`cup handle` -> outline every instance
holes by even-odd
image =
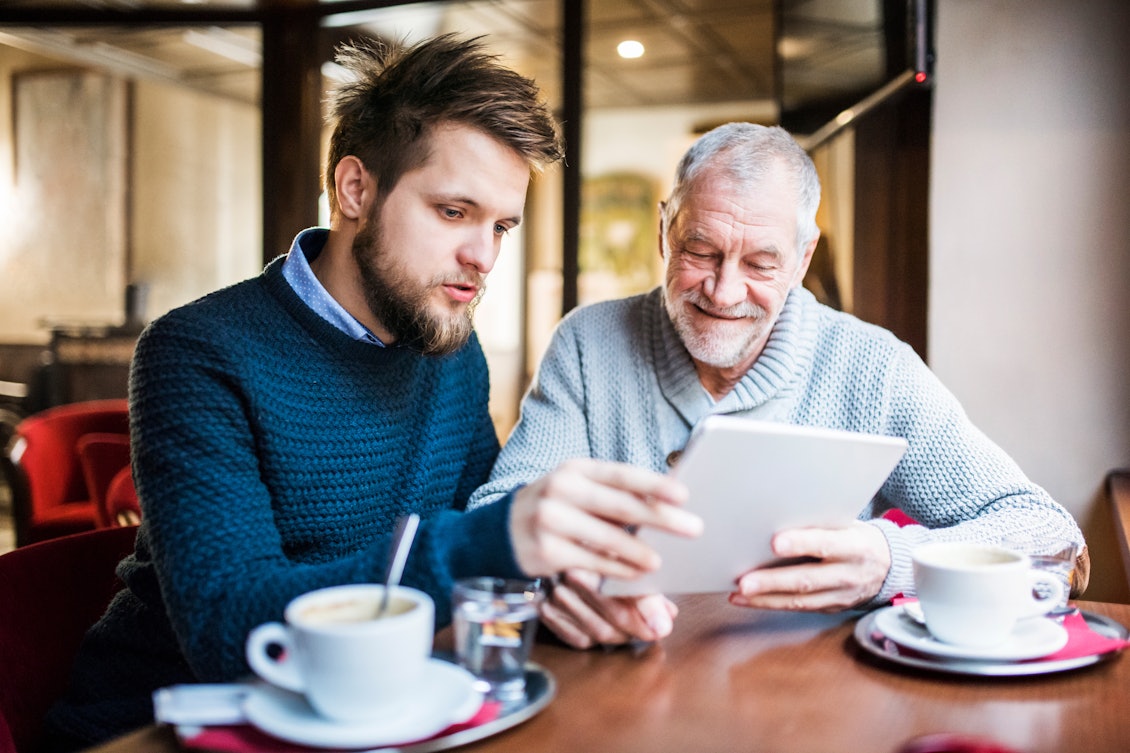
[[[1046,614],[1060,604],[1064,599],[1067,586],[1055,575],[1044,571],[1029,571],[1030,596],[1029,610],[1024,616],[1038,616]],[[1036,596],[1037,593],[1046,594],[1042,596]]]
[[[280,623],[275,622],[263,624],[253,629],[249,635],[246,644],[246,658],[253,671],[261,678],[282,688],[300,693],[304,691],[305,685],[299,673],[297,663],[294,659],[294,649],[290,633],[286,626]],[[271,645],[281,646],[283,650],[276,659],[267,652]]]

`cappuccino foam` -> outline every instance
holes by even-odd
[[[379,600],[373,599],[337,599],[309,605],[300,611],[297,618],[303,623],[317,625],[358,623],[388,618],[406,613],[415,607],[414,601],[393,596],[385,613],[378,618]]]

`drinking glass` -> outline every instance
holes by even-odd
[[[1027,537],[1007,535],[1001,538],[1003,547],[1029,555],[1033,569],[1051,572],[1058,576],[1065,584],[1066,588],[1057,607],[1061,610],[1066,608],[1075,573],[1076,559],[1080,552],[1080,546],[1072,540],[1050,537]]]
[[[481,680],[488,696],[506,703],[525,699],[525,673],[538,623],[538,607],[544,597],[539,581],[479,577],[456,581],[452,603],[457,662]]]

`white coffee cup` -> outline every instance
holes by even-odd
[[[1059,604],[1065,587],[1053,574],[1033,569],[1026,555],[1000,547],[953,542],[938,542],[918,547],[912,555],[916,592],[928,631],[937,639],[958,646],[972,648],[987,648],[1007,642],[1019,620],[1045,614]]]
[[[304,694],[315,711],[328,718],[345,722],[379,717],[384,709],[394,709],[407,690],[422,677],[431,653],[434,627],[434,603],[427,594],[401,586],[393,589],[385,616],[376,619],[384,587],[376,584],[355,584],[315,590],[293,599],[285,609],[285,624],[275,622],[262,624],[251,631],[246,642],[246,658],[253,671],[263,679],[282,688]],[[283,652],[273,659],[270,647],[280,646]]]

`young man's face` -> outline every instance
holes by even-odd
[[[473,308],[485,288],[485,278],[496,262],[502,237],[520,223],[531,170],[524,157],[479,130],[464,125],[450,124],[437,127],[431,135],[429,155],[423,165],[405,173],[383,202],[378,202],[353,241],[353,254],[361,273],[366,300],[383,331],[375,332],[385,342],[403,340],[426,353],[440,355],[455,351],[465,343],[471,333]]]

